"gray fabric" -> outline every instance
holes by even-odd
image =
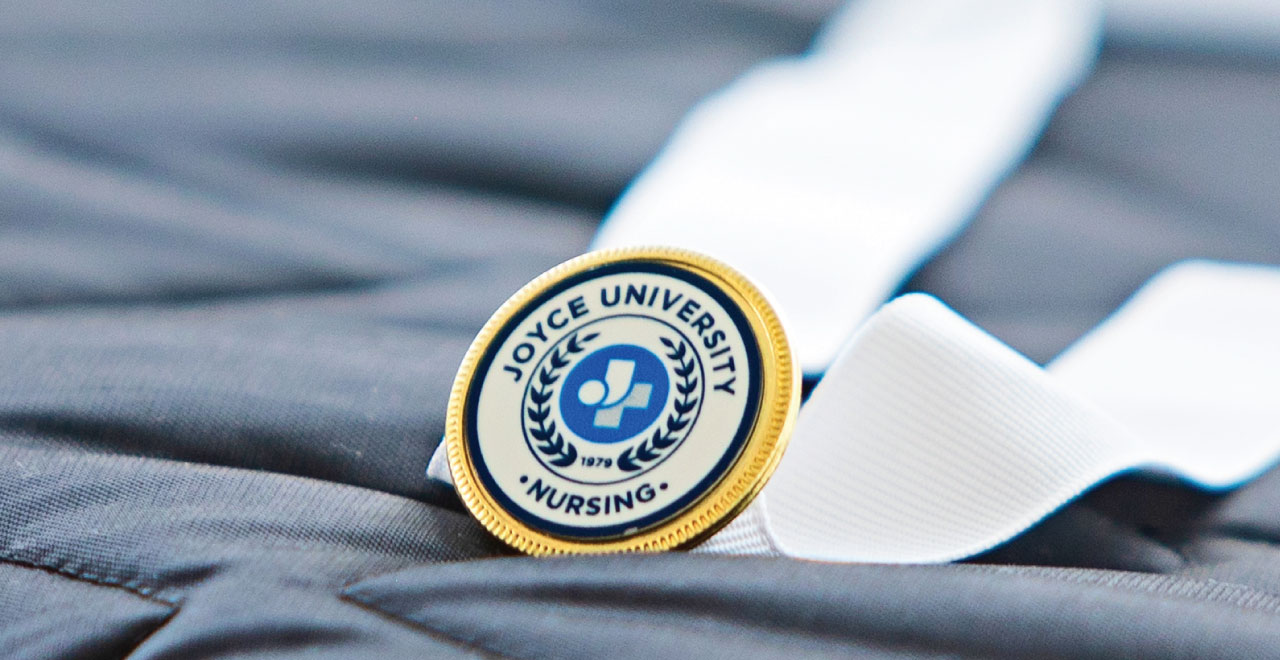
[[[1033,154],[996,190],[972,225],[904,287],[934,293],[970,319],[1037,361],[1046,362],[1111,312],[1158,270],[1179,259],[1198,257],[1280,265],[1280,83],[1280,59],[1235,57],[1162,50],[1108,50],[1087,83],[1062,105]]]
[[[122,657],[165,622],[174,610],[170,604],[103,584],[98,577],[63,569],[25,565],[11,561],[0,564],[0,627],[7,657],[19,658],[48,656],[55,650],[67,657]]]
[[[43,570],[167,607],[143,622],[120,621],[129,610],[98,598],[73,601],[20,577],[0,585],[5,600],[24,600],[30,613],[23,625],[36,626],[51,615],[65,619],[73,613],[98,625],[79,634],[105,629],[102,640],[80,644],[79,657],[122,657],[119,643],[113,653],[102,645],[149,621],[149,636],[131,635],[136,657],[212,657],[239,653],[277,655],[300,653],[322,657],[413,657],[451,649],[339,599],[339,590],[362,577],[426,563],[497,554],[502,550],[464,514],[374,490],[272,473],[88,452],[73,448],[22,448],[6,442],[0,462],[0,559],[10,565]],[[36,644],[21,626],[0,630],[0,643],[7,657],[73,657],[63,637],[51,636]]]
[[[0,362],[0,428],[97,449],[280,471],[426,497],[422,468],[439,436],[450,379],[475,330],[505,297],[542,270],[583,250],[605,206],[657,149],[688,106],[764,56],[803,49],[824,12],[770,14],[718,3],[433,3],[324,4],[243,2],[211,9],[140,2],[109,10],[95,4],[6,6],[0,26],[0,270]]]
[[[700,2],[400,3],[5,4],[0,22],[0,656],[24,658],[377,657],[707,657],[989,655],[1252,657],[1276,654],[1280,477],[1275,471],[1238,492],[1216,497],[1130,477],[1102,486],[1023,536],[967,565],[924,567],[845,566],[685,555],[542,560],[511,557],[421,473],[440,435],[451,376],[473,333],[501,300],[542,269],[583,250],[606,206],[654,153],[689,105],[763,57],[802,50],[831,3]],[[1276,261],[1280,142],[1273,139],[1280,65],[1111,50],[1094,78],[1062,109],[1037,153],[1000,188],[971,228],[908,286],[932,291],[1018,347],[1045,360],[1109,310],[1154,269],[1181,254]]]
[[[1275,616],[1280,598],[1257,589],[1149,574],[1111,574],[1067,569],[957,566],[882,566],[806,563],[776,559],[717,558],[690,555],[580,560],[502,561],[415,568],[351,586],[348,597],[467,645],[502,655],[529,657],[681,657],[696,649],[697,657],[834,657],[854,651],[872,658],[929,655],[1032,657],[1036,656],[1201,658],[1213,656],[1260,657],[1275,653],[1280,637]]]

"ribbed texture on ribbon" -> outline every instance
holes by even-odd
[[[1171,267],[1045,371],[927,295],[907,295],[888,303],[852,337],[802,410],[790,446],[771,481],[748,509],[698,549],[704,552],[788,556],[833,561],[911,563],[943,562],[973,555],[1015,536],[1084,490],[1118,472],[1143,466],[1170,473],[1200,488],[1228,488],[1260,473],[1280,456],[1280,344],[1280,269],[1194,262]],[[448,479],[441,452],[437,453],[430,476]]]
[[[749,507],[712,537],[694,548],[692,552],[730,554],[777,556],[782,554],[776,545],[770,533],[770,527],[763,499],[757,499]]]
[[[910,294],[887,305],[856,335],[803,409],[792,447],[765,491],[773,536],[784,554],[820,559],[896,562],[941,561],[978,552],[1020,531],[1104,476],[1133,463],[1137,455],[1131,436],[1080,398],[1060,387],[1041,369],[929,297]]]

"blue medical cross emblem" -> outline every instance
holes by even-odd
[[[603,380],[587,380],[579,388],[577,394],[579,401],[585,405],[597,407],[593,422],[595,427],[619,428],[624,411],[628,408],[648,408],[651,399],[652,383],[635,383],[633,379],[636,363],[630,360],[610,359]]]
[[[618,442],[633,437],[650,426],[666,406],[669,389],[669,379],[665,365],[655,354],[641,347],[627,344],[617,344],[597,350],[575,365],[566,378],[559,398],[562,417],[573,432],[588,441],[599,443]]]

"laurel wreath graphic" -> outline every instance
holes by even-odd
[[[622,471],[631,472],[642,470],[644,466],[637,463],[650,463],[661,458],[663,452],[680,440],[682,433],[692,420],[690,414],[697,406],[699,398],[693,395],[698,385],[698,377],[693,375],[695,364],[694,358],[690,356],[686,359],[687,345],[681,340],[673,341],[661,336],[660,341],[671,351],[665,356],[678,366],[673,370],[683,381],[675,386],[680,396],[673,404],[674,413],[667,416],[665,424],[658,427],[651,437],[624,451],[617,458],[617,465]]]
[[[549,457],[548,462],[556,467],[566,467],[571,465],[577,460],[578,452],[572,443],[566,440],[558,431],[554,420],[547,421],[551,411],[548,404],[554,393],[554,386],[560,379],[559,371],[570,364],[568,356],[582,352],[584,344],[597,337],[599,333],[592,333],[579,337],[576,333],[568,338],[563,355],[558,348],[554,348],[548,357],[549,364],[540,369],[536,382],[541,384],[541,389],[535,384],[531,384],[529,397],[533,405],[527,408],[527,414],[530,422],[534,425],[529,428],[529,434],[540,443],[535,445],[538,451]]]

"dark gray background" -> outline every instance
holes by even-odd
[[[831,7],[827,2],[432,2],[37,3],[0,5],[0,656],[21,658],[72,657],[591,657],[911,655],[1258,656],[1280,654],[1280,474],[1273,472],[1237,492],[1215,497],[1128,476],[1103,486],[1016,540],[968,564],[924,567],[858,566],[684,555],[540,560],[510,557],[421,473],[440,435],[450,379],[473,333],[504,298],[543,269],[583,251],[603,213],[693,103],[762,58],[802,51]],[[1107,49],[1092,78],[1064,104],[1031,157],[999,187],[969,229],[903,286],[932,292],[1034,359],[1045,361],[1103,317],[1160,267],[1184,256],[1280,262],[1280,63],[1267,57],[1128,44]]]

